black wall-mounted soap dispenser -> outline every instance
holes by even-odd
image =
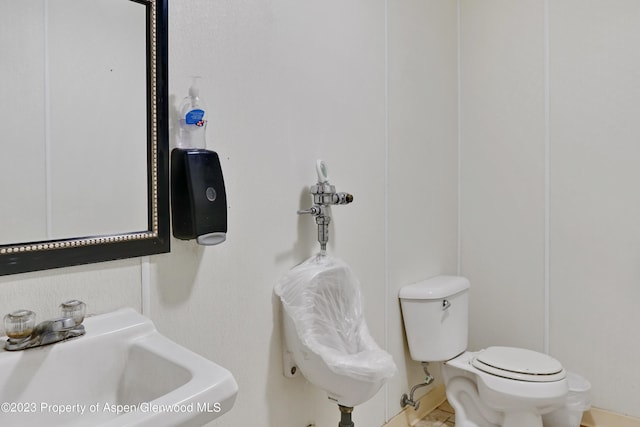
[[[196,239],[199,244],[206,245],[214,245],[226,241],[227,225],[227,206],[224,182],[219,158],[216,152],[204,149],[189,148],[185,149],[175,148],[171,154],[171,204],[173,231],[174,237],[184,240]]]

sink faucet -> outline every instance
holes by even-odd
[[[61,304],[61,317],[51,320],[47,320],[35,325],[35,313],[29,310],[20,310],[7,314],[4,319],[6,332],[8,339],[5,343],[5,349],[9,351],[17,351],[47,345],[80,336],[85,334],[85,329],[82,323],[84,319],[86,305],[82,301],[72,300]]]

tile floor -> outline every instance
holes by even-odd
[[[455,426],[455,420],[454,411],[447,401],[446,401],[417,423],[414,427],[451,427]]]
[[[446,401],[417,423],[414,427],[455,427],[455,418],[454,411],[447,401]]]

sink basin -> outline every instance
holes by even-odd
[[[150,320],[131,309],[123,309],[117,311],[84,319],[86,335],[48,346],[13,352],[0,350],[0,426],[98,426],[102,427],[167,426],[201,426],[232,409],[238,389],[237,383],[229,371],[181,346],[160,334]]]

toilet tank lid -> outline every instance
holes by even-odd
[[[404,286],[399,290],[399,299],[423,299],[428,300],[445,298],[466,290],[470,288],[470,283],[467,278],[459,276],[438,276],[433,278]]]

